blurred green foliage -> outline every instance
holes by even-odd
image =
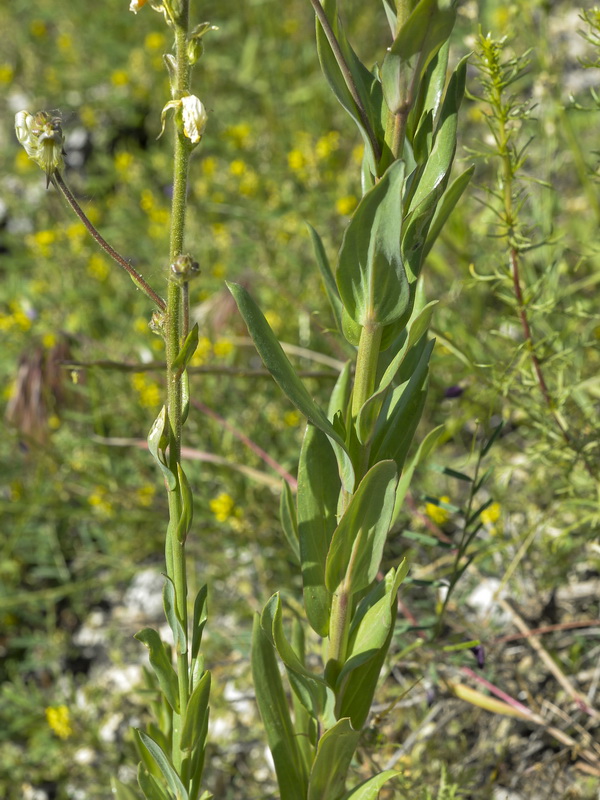
[[[95,4],[15,0],[0,7],[3,46],[0,56],[0,201],[0,327],[3,343],[0,374],[8,423],[0,444],[0,508],[2,519],[0,574],[0,797],[26,798],[29,785],[47,789],[49,798],[106,798],[109,774],[135,759],[126,724],[115,742],[99,733],[114,713],[108,694],[86,683],[82,654],[71,637],[91,612],[113,602],[143,564],[160,566],[167,512],[161,482],[146,451],[113,444],[116,439],[143,440],[162,400],[162,372],[60,366],[103,361],[134,363],[162,361],[162,340],[148,330],[150,305],[89,238],[15,141],[11,119],[17,110],[60,110],[67,139],[68,179],[93,222],[160,292],[165,290],[171,160],[169,134],[156,141],[169,91],[162,55],[171,46],[150,7],[134,17],[123,0]],[[496,36],[508,34],[507,55],[531,49],[529,70],[511,89],[534,109],[520,124],[523,145],[532,136],[523,170],[520,221],[535,247],[523,256],[530,319],[555,405],[597,467],[592,476],[559,437],[532,374],[507,274],[507,244],[497,233],[489,190],[497,184],[497,166],[492,156],[478,160],[474,184],[425,266],[427,296],[439,299],[430,393],[422,433],[444,422],[447,440],[432,459],[439,466],[471,473],[477,449],[501,420],[505,428],[484,463],[492,469],[479,500],[494,499],[476,543],[479,571],[511,582],[514,591],[542,592],[600,571],[598,481],[599,321],[597,110],[588,92],[599,76],[578,62],[589,50],[576,30],[584,26],[571,2],[471,0],[460,5],[457,54],[470,50],[478,24]],[[338,241],[358,198],[361,148],[350,122],[333,99],[318,70],[312,12],[306,0],[214,0],[196,4],[197,21],[208,20],[220,29],[207,35],[195,90],[211,114],[206,134],[192,161],[187,243],[203,274],[192,286],[193,310],[202,330],[191,394],[219,413],[293,473],[302,433],[301,421],[267,377],[230,374],[227,370],[261,368],[222,282],[226,277],[251,287],[280,339],[343,360],[304,223],[314,223],[329,248]],[[187,471],[198,499],[190,555],[212,587],[206,658],[216,664],[214,684],[247,679],[250,615],[278,585],[293,585],[291,561],[279,529],[277,492],[229,467],[193,461]],[[469,500],[469,486],[435,467],[418,475],[409,511],[387,553],[390,562],[409,551],[419,578],[437,580],[449,574],[443,548],[401,536],[404,527],[424,533],[428,518],[449,536],[461,528],[461,511]],[[229,741],[247,744],[251,757],[232,754],[222,742],[213,744],[214,785],[224,798],[263,797],[274,791],[271,776],[254,779],[263,759],[260,733],[231,717],[226,697],[216,691],[214,715],[229,719]],[[438,743],[418,744],[401,788],[410,793],[424,781],[436,787],[442,762],[458,764],[469,746],[470,718],[455,719]],[[187,425],[187,445],[278,477],[228,430],[195,409]],[[385,20],[377,4],[350,0],[342,5],[350,39],[368,64],[386,34]],[[458,155],[467,165],[488,134],[480,101],[464,105]],[[449,778],[487,798],[492,782],[487,763],[478,777],[470,767]],[[423,622],[436,623],[435,593],[415,588],[408,601]],[[386,730],[386,737],[400,742],[418,725],[424,709],[410,708]],[[120,635],[109,649],[110,662],[124,667],[143,648]],[[589,651],[576,636],[562,667],[574,671],[591,667]],[[61,739],[45,709],[68,707],[71,733]],[[420,656],[413,674],[435,676],[440,653],[432,648]],[[307,351],[297,362],[300,369],[322,369]],[[310,380],[315,396],[332,385],[326,378]],[[142,713],[143,704],[133,695],[126,702],[131,715]],[[463,620],[460,586],[453,611]],[[477,95],[474,71],[468,86]]]

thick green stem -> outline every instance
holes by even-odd
[[[165,333],[167,369],[167,408],[170,426],[169,451],[170,469],[177,475],[181,457],[182,421],[182,387],[181,372],[173,366],[181,346],[182,326],[188,311],[183,309],[183,288],[176,282],[171,280],[168,286]],[[175,131],[174,172],[171,219],[170,264],[183,252],[187,183],[190,152],[189,143],[176,126]],[[170,533],[166,542],[171,551],[167,555],[167,567],[175,588],[176,607],[178,615],[187,637],[188,631],[186,565],[184,543],[178,541],[175,531],[182,512],[181,494],[179,488],[169,493]],[[176,59],[176,76],[175,96],[178,100],[190,91],[190,68],[187,56],[187,43],[189,0],[183,0],[181,14],[175,25]],[[188,653],[177,653],[179,696],[182,714],[186,707],[189,697],[189,672]],[[183,755],[180,748],[181,718],[174,714],[172,751],[175,768],[181,770]]]
[[[383,327],[377,323],[367,322],[362,329],[358,349],[352,405],[352,418],[356,418],[361,408],[374,391],[377,367]]]
[[[347,649],[351,614],[351,597],[343,582],[334,594],[332,602],[330,621],[329,643],[328,654],[328,661],[334,663],[339,670],[345,662]]]

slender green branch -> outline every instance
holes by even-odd
[[[166,304],[133,267],[129,261],[125,259],[104,239],[91,222],[80,206],[57,169],[52,175],[50,179],[63,195],[74,212],[94,239],[110,257],[120,265],[129,274],[136,286],[140,289],[162,310],[166,310]]]

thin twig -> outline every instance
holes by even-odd
[[[129,274],[136,286],[144,292],[163,312],[166,308],[166,303],[149,285],[145,280],[133,267],[130,262],[122,257],[100,234],[88,218],[80,206],[58,171],[55,171],[50,179],[63,195],[74,212],[94,239],[110,257],[120,265]]]
[[[101,369],[123,372],[142,373],[148,372],[165,371],[165,362],[154,361],[145,363],[138,362],[134,363],[106,360],[81,361],[70,360],[57,362],[64,369],[74,370]],[[271,373],[266,369],[255,369],[224,366],[214,365],[216,366],[190,366],[185,369],[190,374],[228,375],[232,377],[251,378],[271,378]],[[299,377],[336,380],[339,375],[328,371],[306,370],[297,372]]]

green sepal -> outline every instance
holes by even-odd
[[[338,800],[344,793],[347,774],[361,734],[360,730],[354,730],[348,718],[338,720],[335,725],[324,733],[319,741],[315,758],[311,771],[309,781],[307,800]]]
[[[187,367],[197,348],[199,339],[199,327],[197,322],[189,332],[182,346],[173,362],[172,367],[173,371],[178,371],[182,372]]]
[[[418,87],[426,69],[441,47],[449,37],[454,26],[456,13],[450,0],[421,0],[414,8],[386,53],[381,69],[381,77],[384,96],[391,114],[396,114],[403,109],[411,97],[412,87]]]
[[[303,759],[298,747],[295,733],[290,716],[287,700],[284,692],[274,647],[269,638],[262,628],[257,614],[254,619],[252,637],[251,660],[254,688],[267,739],[273,758],[281,796],[289,800],[306,800],[307,784],[307,774]]]
[[[172,580],[169,576],[165,575],[165,583],[163,587],[163,604],[166,618],[173,634],[174,642],[177,652],[183,655],[187,652],[187,638],[176,609],[176,593],[174,584]]]
[[[401,367],[409,351],[428,330],[437,301],[432,301],[418,312],[411,320],[407,329],[407,335],[403,345],[386,369],[374,394],[362,406],[357,417],[356,428],[359,441],[364,444],[371,439],[386,394],[392,383],[396,378]]]
[[[323,679],[308,670],[292,646],[288,641],[283,628],[282,610],[280,596],[277,592],[269,600],[265,606],[261,615],[261,627],[276,649],[287,670],[291,685],[304,707],[314,718],[318,718],[325,704],[326,685]]]
[[[188,800],[188,793],[169,758],[158,744],[154,740],[141,730],[136,729],[135,732],[142,747],[147,750],[163,776],[169,788],[177,800]]]
[[[330,592],[334,592],[343,580],[348,593],[353,594],[366,588],[375,579],[380,563],[393,509],[397,477],[396,465],[390,460],[378,462],[367,472],[353,496],[332,538],[326,562],[326,585]]]
[[[374,135],[380,144],[383,139],[383,132],[377,115],[374,110],[380,108],[382,91],[380,83],[359,60],[349,43],[339,23],[337,0],[322,0],[321,4],[340,48],[344,60],[349,69],[360,100]],[[365,145],[365,155],[370,173],[377,176],[377,156],[361,115],[321,24],[317,17],[316,26],[317,52],[323,73],[337,99],[353,119],[359,130]]]
[[[300,412],[314,425],[326,434],[336,455],[340,476],[346,490],[352,493],[355,479],[353,467],[343,441],[323,412],[316,404],[300,379],[297,375],[262,313],[247,291],[239,284],[227,283],[258,352],[266,367],[282,390]]]
[[[394,770],[386,770],[368,779],[352,789],[343,796],[342,800],[376,800],[383,785],[394,777],[398,777],[402,774]]]
[[[201,587],[197,593],[194,603],[192,630],[192,638],[191,655],[193,661],[198,657],[202,639],[202,635],[207,619],[207,597],[208,589],[206,584]]]
[[[153,775],[146,770],[142,761],[138,766],[137,778],[139,786],[146,800],[172,800],[172,796]]]
[[[294,556],[295,561],[300,565],[300,552],[298,528],[297,516],[295,504],[291,489],[287,481],[283,479],[280,497],[280,505],[279,509],[282,528],[286,539]]]
[[[299,544],[305,607],[308,620],[315,631],[322,637],[328,634],[331,603],[331,596],[325,584],[325,572],[328,550],[337,522],[336,517],[340,486],[335,459],[326,437],[319,429],[309,424],[306,430],[301,450],[298,471],[297,510]]]
[[[183,545],[190,530],[193,519],[193,494],[185,473],[179,462],[177,466],[178,482],[181,501],[181,514],[178,521],[176,534],[178,542]]]
[[[148,648],[150,663],[157,677],[159,685],[169,704],[176,713],[180,713],[178,686],[178,678],[165,649],[165,645],[156,631],[150,628],[144,628],[133,636]]]
[[[211,682],[211,675],[209,671],[205,671],[202,677],[195,687],[189,699],[185,712],[181,735],[181,749],[191,751],[197,748],[203,749],[208,729],[209,713],[209,705]]]
[[[315,229],[308,222],[307,225],[312,242],[317,262],[338,331],[342,334],[342,304],[333,273],[330,266],[321,238]]]
[[[150,452],[158,464],[164,476],[169,491],[175,491],[177,487],[177,479],[175,473],[169,468],[165,451],[169,444],[168,435],[168,419],[166,406],[163,406],[159,414],[153,424],[148,435],[148,447]]]
[[[111,787],[111,791],[116,800],[139,800],[139,795],[130,787],[117,779],[112,775],[110,779]]]
[[[378,183],[363,196],[345,232],[339,254],[336,281],[344,307],[353,321],[361,326],[368,324],[389,325],[402,317],[410,307],[411,301],[409,284],[400,253],[399,245],[402,231],[402,200],[404,181],[404,162],[398,159],[387,170]]]

